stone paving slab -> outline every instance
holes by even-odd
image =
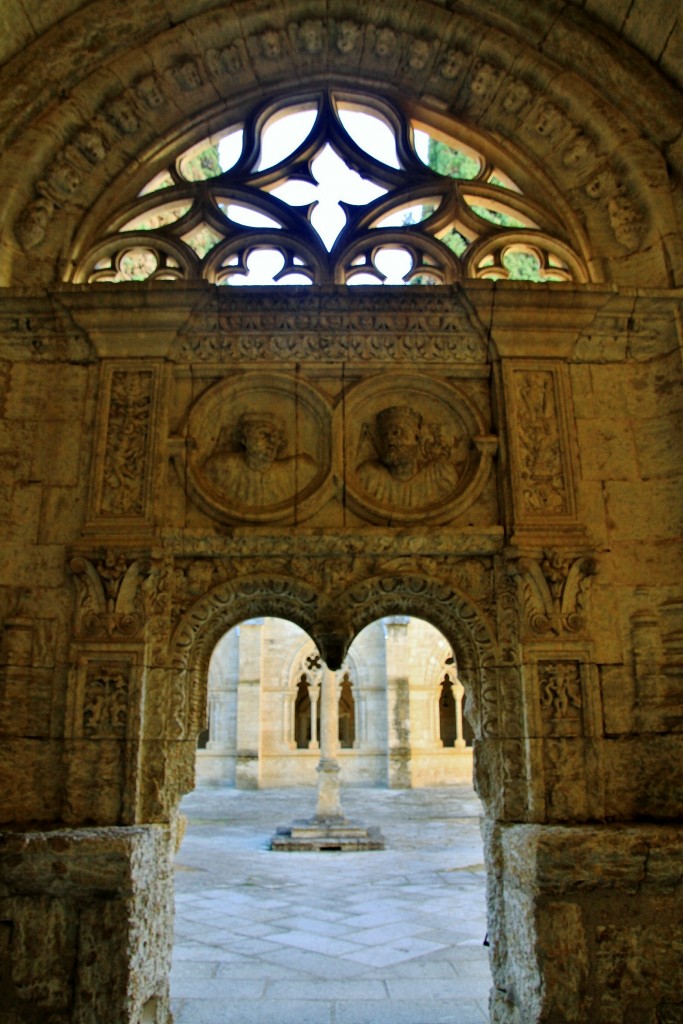
[[[175,1024],[446,1024],[486,1024],[489,983],[488,952],[481,944],[485,933],[485,876],[479,828],[480,804],[469,786],[430,790],[349,790],[342,794],[345,813],[380,829],[388,841],[384,852],[271,852],[267,846],[276,827],[310,814],[316,798],[311,790],[240,791],[207,785],[190,794],[182,806],[189,824],[176,864],[176,939],[171,988]]]

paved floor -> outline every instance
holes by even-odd
[[[469,786],[409,791],[356,789],[344,791],[342,803],[347,817],[380,827],[386,838],[386,851],[345,853],[271,852],[267,843],[276,827],[314,814],[315,792],[304,789],[248,792],[219,787],[199,787],[182,804],[189,823],[176,863],[176,935],[171,990],[176,1024],[485,1024],[490,977],[485,947],[485,882],[479,826],[480,804]]]

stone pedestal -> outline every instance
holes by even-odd
[[[647,825],[583,826],[494,825],[486,839],[489,865],[489,918],[493,982],[491,1005],[491,1024],[632,1024],[671,1024],[683,1020],[683,996],[679,985],[683,972],[683,845],[678,827]]]
[[[168,984],[173,932],[173,896],[170,829],[162,826],[139,826],[56,830],[51,832],[5,833],[0,839],[0,1007],[14,1024],[34,1024],[38,1019],[60,1024],[96,1024],[134,1021],[143,1024],[170,1024]]]

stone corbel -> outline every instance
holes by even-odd
[[[585,628],[585,607],[591,579],[598,572],[596,559],[590,555],[583,555],[575,559],[563,558],[556,550],[546,550],[541,559],[517,555],[512,562],[511,572],[518,577],[526,623],[531,632],[540,635],[552,633],[558,636],[565,632],[578,634]]]
[[[148,558],[132,557],[109,549],[102,557],[90,559],[80,554],[72,557],[68,566],[77,583],[78,593],[75,633],[77,637],[93,639],[103,637],[133,639],[142,631],[145,619],[143,605],[142,583],[150,574],[151,564]]]

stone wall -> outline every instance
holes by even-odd
[[[3,491],[9,530],[3,539],[2,818],[19,832],[6,840],[27,865],[54,835],[83,853],[95,880],[108,847],[135,861],[127,836],[134,836],[154,893],[167,885],[167,859],[151,866],[160,830],[137,825],[172,822],[179,797],[193,785],[196,737],[204,720],[209,656],[230,626],[257,615],[284,616],[308,632],[331,665],[339,666],[354,634],[383,615],[418,615],[438,627],[455,652],[475,733],[475,779],[492,827],[487,847],[495,988],[492,1010],[495,1021],[657,1022],[675,1020],[681,1003],[666,984],[680,960],[674,908],[669,947],[655,937],[647,915],[671,905],[678,855],[672,824],[681,816],[680,533],[679,426],[683,404],[674,294],[621,296],[599,291],[475,283],[465,289],[409,290],[398,296],[344,294],[338,290],[287,298],[266,293],[224,298],[204,289],[161,294],[145,287],[62,290],[58,307],[39,296],[4,295],[1,316]],[[360,476],[359,428],[389,404],[388,379],[399,402],[436,417],[466,440],[457,485],[432,501],[433,523],[420,522],[424,508],[403,505],[398,523],[380,521],[381,505]],[[82,903],[100,896],[52,890],[39,869],[21,905],[11,856],[3,861],[8,905],[4,935],[13,967],[8,990],[20,1019],[31,1020],[28,1003],[40,999],[64,1019],[79,1019],[59,979],[87,973],[82,953],[58,956],[62,932],[73,950]],[[319,468],[298,493],[253,510],[204,480],[206,431],[216,431],[224,409],[266,408],[268,400],[299,425],[287,457],[306,452]],[[133,1020],[144,1000],[157,999],[154,1019],[165,1020],[165,991],[159,982],[170,936],[162,896],[152,898],[136,939],[116,917],[139,899],[133,880],[112,889],[110,947],[117,979],[100,974],[98,1001],[116,988],[122,1020]],[[47,901],[55,932],[44,953],[56,988],[43,991],[21,951]],[[409,782],[401,710],[403,668],[388,667],[396,692],[390,728],[392,785]],[[144,937],[160,944],[149,974],[134,959]],[[644,882],[636,892],[621,842],[644,863]],[[617,976],[633,995],[611,998]],[[421,351],[420,371],[410,370],[417,340]],[[345,359],[352,349],[358,358],[352,379]],[[566,865],[565,845],[577,850],[573,865]],[[75,842],[91,826],[86,847]],[[350,437],[355,461],[344,458]]]

